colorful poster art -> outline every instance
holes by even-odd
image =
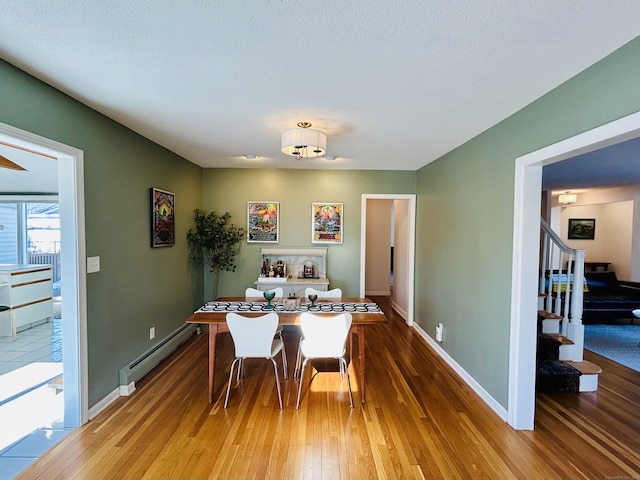
[[[341,244],[343,241],[343,203],[312,203],[312,243],[337,243]]]
[[[174,218],[175,196],[173,193],[153,188],[151,189],[152,219],[152,247],[161,247],[174,245],[175,241],[175,225]]]
[[[250,243],[278,243],[279,239],[279,202],[256,202],[250,201],[248,204],[248,218],[247,241]]]

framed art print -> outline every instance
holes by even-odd
[[[574,218],[568,220],[568,239],[583,240],[594,240],[595,236],[595,219],[572,219]]]
[[[175,227],[174,218],[175,196],[173,193],[154,188],[151,188],[152,224],[152,247],[161,247],[174,245],[175,241]]]
[[[279,243],[279,202],[267,202],[249,201],[247,213],[247,239],[248,243]]]
[[[326,203],[314,202],[312,205],[312,243],[336,243],[341,244],[343,241],[343,203]]]

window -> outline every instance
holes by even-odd
[[[60,280],[60,223],[59,206],[57,202],[8,201],[4,200],[0,202],[0,223],[3,227],[0,231],[0,263],[26,263],[30,264],[43,263],[53,265],[53,282]]]

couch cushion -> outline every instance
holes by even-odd
[[[585,272],[585,278],[588,284],[590,292],[602,292],[606,291],[611,292],[618,290],[619,284],[616,274],[612,270],[607,272]]]
[[[565,293],[567,288],[567,284],[569,284],[570,289],[573,287],[574,274],[572,273],[569,279],[567,274],[564,270],[560,275],[557,270],[550,274],[547,270],[547,273],[545,283],[545,289],[549,287],[549,277],[551,280],[551,284],[552,286],[551,291],[556,294],[558,290],[558,285],[560,285],[560,289],[561,293]],[[583,280],[583,291],[588,293],[588,283],[585,277]]]

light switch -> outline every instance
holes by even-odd
[[[99,256],[96,256],[92,257],[87,257],[87,273],[92,273],[99,272],[100,270],[100,258]]]

